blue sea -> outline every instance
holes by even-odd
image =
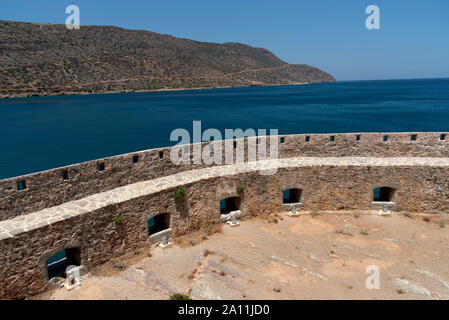
[[[449,132],[449,79],[418,79],[414,80],[357,81],[302,85],[159,92],[21,98],[0,100],[0,178],[6,178],[108,156],[157,147],[172,145],[170,134],[173,129],[181,128],[192,131],[192,121],[201,120],[203,129],[216,128],[222,131],[226,128],[278,129],[280,134],[306,133],[427,131]]]

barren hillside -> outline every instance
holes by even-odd
[[[59,25],[0,21],[0,97],[6,97],[76,93],[91,93],[167,89],[187,88],[252,86],[336,81],[332,76],[316,68],[306,65],[292,65],[286,63],[267,50],[237,43],[229,43],[219,44],[194,41],[146,31],[129,30],[106,26],[83,26],[78,30],[67,30],[64,25]]]

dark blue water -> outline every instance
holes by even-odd
[[[176,128],[184,128],[191,131],[193,120],[201,120],[203,129],[216,128],[222,131],[226,128],[278,129],[280,134],[299,133],[406,131],[449,131],[449,79],[428,79],[424,80],[401,80],[345,82],[291,86],[259,87],[143,93],[79,96],[66,96],[8,99],[0,100],[0,179],[84,161],[134,151],[173,144],[169,139],[171,131]]]

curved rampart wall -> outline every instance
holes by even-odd
[[[219,200],[237,195],[241,200],[241,211],[245,216],[282,211],[282,190],[296,188],[303,190],[300,200],[302,209],[335,210],[359,210],[373,208],[373,188],[380,186],[391,186],[395,188],[395,194],[389,206],[394,210],[400,211],[449,213],[449,159],[421,158],[297,158],[281,159],[275,175],[261,175],[259,169],[249,164],[240,164],[187,171],[179,174],[129,185],[74,201],[49,209],[0,222],[0,297],[21,298],[41,290],[48,279],[45,260],[63,248],[79,248],[81,253],[81,263],[88,268],[107,261],[114,257],[151,243],[147,226],[148,219],[159,213],[170,213],[170,227],[174,236],[181,235],[210,223],[218,222],[220,218]],[[182,185],[186,191],[185,199],[175,202],[172,190]],[[118,213],[124,218],[120,225],[113,222]],[[244,186],[244,191],[239,193],[236,186]]]
[[[170,148],[160,148],[111,157],[87,162],[13,178],[0,180],[0,221],[64,203],[133,183],[171,175],[181,172],[211,166],[204,164],[176,165],[170,161]],[[449,157],[449,138],[443,133],[351,133],[349,134],[311,134],[278,136],[284,142],[279,144],[279,158],[308,157],[344,157],[351,156],[374,157]],[[25,181],[26,190],[18,190],[18,181]],[[105,171],[98,171],[97,163],[104,163]],[[245,156],[247,154],[248,139],[256,138],[244,139]],[[62,174],[62,170],[67,170],[68,179],[64,180]],[[132,159],[134,155],[139,157],[138,162],[133,164]],[[203,143],[201,147],[206,148],[209,143]],[[187,147],[192,151],[192,144]],[[335,137],[332,142],[330,137]],[[225,143],[222,141],[214,143]],[[162,160],[159,153],[163,155]]]

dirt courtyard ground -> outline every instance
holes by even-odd
[[[139,250],[94,269],[82,279],[81,286],[70,291],[63,287],[45,292],[31,299],[167,299],[175,293],[187,294],[194,299],[449,299],[449,217],[445,215],[412,215],[394,214],[390,216],[366,215],[354,213],[338,214],[327,213],[315,216],[287,217],[286,212],[270,216],[244,219],[237,228],[224,224],[220,232],[208,236],[200,233],[183,238],[168,248],[153,247]],[[379,270],[379,289],[367,289],[366,280],[375,273],[366,273],[368,265]]]

